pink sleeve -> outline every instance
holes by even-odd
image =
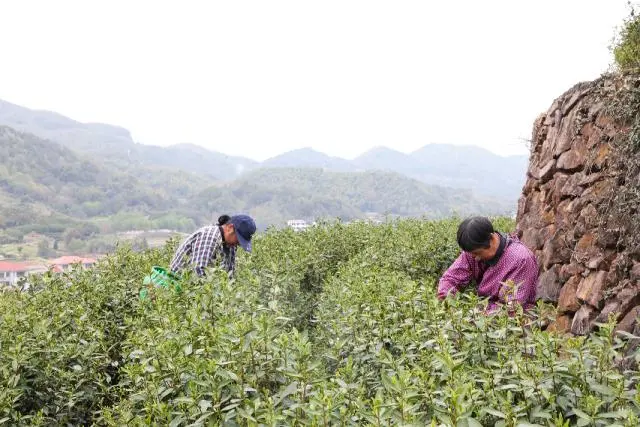
[[[504,278],[504,282],[512,280],[516,287],[515,295],[509,291],[508,287],[503,285],[500,291],[500,300],[504,302],[518,301],[523,306],[527,306],[535,303],[538,274],[538,266],[535,257],[529,257],[524,259],[508,274]]]
[[[454,294],[471,281],[473,277],[473,272],[471,264],[470,255],[464,252],[462,252],[459,256],[443,275],[440,280],[438,286],[438,298],[443,299],[450,294]]]

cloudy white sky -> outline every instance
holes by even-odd
[[[32,108],[52,110],[79,120],[104,122],[128,127],[137,142],[161,145],[189,142],[219,151],[260,160],[287,150],[309,146],[334,156],[353,157],[374,146],[383,145],[407,152],[429,143],[476,144],[501,154],[525,152],[522,140],[530,137],[532,122],[557,96],[577,82],[598,77],[612,63],[608,47],[616,28],[627,14],[626,0],[535,0],[379,1],[375,0],[207,1],[48,1],[21,0],[0,2],[0,37],[3,46],[0,67],[0,98]]]

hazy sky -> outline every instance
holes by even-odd
[[[521,139],[530,137],[533,120],[574,83],[598,77],[612,63],[608,45],[627,12],[626,0],[382,1],[369,0],[277,1],[107,1],[0,1],[0,37],[3,46],[0,67],[0,98],[32,108],[52,110],[81,121],[99,121],[128,127],[137,142],[161,145],[190,142],[223,152],[261,159],[292,149],[309,146],[332,155],[351,157],[381,144],[407,152],[429,143],[476,144],[502,154],[525,152]]]

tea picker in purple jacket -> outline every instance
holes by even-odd
[[[514,236],[495,231],[492,224],[488,218],[476,216],[465,219],[459,226],[457,233],[457,240],[462,252],[440,279],[438,287],[438,298],[443,299],[449,295],[455,293],[473,281],[477,284],[477,295],[489,298],[488,313],[502,304],[520,303],[525,310],[535,304],[538,275],[538,267],[534,254]],[[512,281],[514,288],[507,285],[508,281]]]

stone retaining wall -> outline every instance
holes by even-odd
[[[640,309],[640,265],[628,252],[618,248],[619,229],[616,218],[603,218],[599,208],[617,188],[617,173],[610,167],[611,143],[613,138],[626,130],[607,115],[605,104],[606,94],[615,90],[615,81],[604,77],[593,82],[578,84],[554,101],[549,110],[535,121],[527,180],[518,204],[517,229],[522,241],[536,253],[540,267],[538,297],[558,305],[558,316],[552,328],[577,334],[585,334],[592,330],[594,322],[605,322],[612,312],[620,322],[618,328],[632,332]]]

